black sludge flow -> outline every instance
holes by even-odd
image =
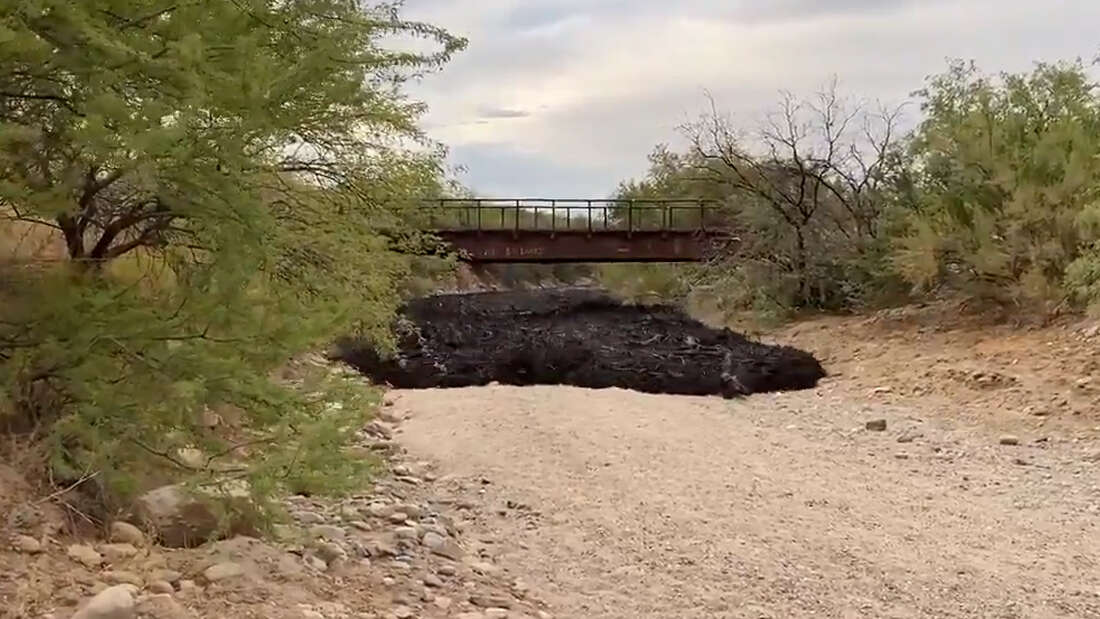
[[[518,291],[442,295],[413,300],[404,307],[398,324],[399,350],[393,358],[381,358],[369,345],[349,340],[339,343],[337,355],[377,382],[400,388],[457,387],[483,385],[493,382],[512,385],[559,384],[593,388],[617,387],[652,393],[734,396],[762,392],[813,388],[826,372],[811,354],[791,347],[760,344],[727,329],[717,330],[696,321],[675,307],[624,305],[598,291],[568,290]]]

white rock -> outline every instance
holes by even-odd
[[[27,554],[37,554],[43,551],[43,545],[36,539],[32,537],[24,535],[18,535],[13,539],[12,546],[16,551]]]
[[[145,536],[142,531],[135,526],[129,523],[120,521],[115,521],[110,526],[110,531],[109,540],[112,542],[129,544],[136,547],[141,547],[145,545],[146,541]]]
[[[137,589],[132,585],[119,585],[105,589],[96,595],[83,607],[74,614],[72,619],[133,619],[136,613],[135,608],[134,595]]]
[[[204,571],[203,575],[207,582],[213,583],[238,577],[244,574],[243,568],[239,564],[230,562],[225,562],[211,566]]]
[[[90,546],[84,545],[70,545],[67,550],[67,555],[74,560],[89,568],[98,568],[103,562],[103,557]]]

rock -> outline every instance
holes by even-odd
[[[483,594],[473,594],[468,598],[472,605],[484,608],[502,608],[504,609],[511,608],[512,604],[511,598],[499,595]]]
[[[1020,444],[1020,440],[1017,436],[1011,435],[1005,435],[1000,437],[999,442],[1001,445],[1010,446],[1015,446]]]
[[[463,549],[452,539],[444,537],[435,532],[429,532],[424,535],[422,544],[430,550],[434,554],[453,560],[460,560],[464,554]]]
[[[487,619],[506,619],[508,616],[508,610],[501,608],[489,608],[484,611],[483,615]]]
[[[309,554],[304,559],[307,566],[317,571],[322,572],[328,568],[327,562],[318,556],[313,554]]]
[[[405,465],[396,465],[391,468],[394,475],[399,476],[410,476],[412,475],[411,471],[409,467]]]
[[[74,614],[72,619],[132,619],[136,616],[134,599],[135,589],[132,585],[119,585],[107,588],[97,594],[83,607]]]
[[[419,506],[411,504],[399,504],[394,506],[396,511],[406,514],[407,518],[418,519],[423,516],[423,511]]]
[[[37,554],[43,552],[43,544],[36,539],[32,537],[24,535],[16,535],[12,542],[12,548],[18,552],[29,554]]]
[[[292,513],[292,517],[299,523],[305,525],[320,525],[325,522],[325,518],[320,513],[309,511],[300,511]]]
[[[196,616],[181,605],[168,594],[163,593],[149,596],[138,602],[137,611],[141,618],[156,619],[191,619]]]
[[[219,518],[207,503],[192,495],[181,486],[171,485],[161,487],[148,492],[139,497],[135,504],[135,511],[149,531],[167,547],[194,547],[214,538],[219,528]]]
[[[145,536],[142,531],[132,524],[121,521],[117,521],[110,524],[109,537],[110,542],[129,544],[136,547],[143,547],[146,542]]]
[[[393,512],[387,517],[390,521],[396,524],[401,524],[408,520],[408,516],[403,512]]]
[[[244,573],[243,569],[239,564],[230,562],[224,562],[212,566],[203,571],[203,576],[206,581],[210,583],[218,582],[242,576]]]
[[[106,571],[100,576],[104,581],[111,585],[129,584],[139,588],[144,586],[144,580],[138,575],[132,572],[119,570],[117,571]]]
[[[449,577],[453,577],[457,571],[453,565],[445,564],[438,567],[437,572],[441,575]]]
[[[301,619],[325,619],[325,616],[321,613],[317,611],[310,609],[302,609],[298,615]]]
[[[900,434],[897,438],[897,442],[903,444],[913,443],[916,439],[923,437],[923,434],[917,431],[913,430],[906,430]]]
[[[450,608],[454,601],[451,598],[443,596],[436,596],[433,601],[433,605],[442,610],[446,610]]]
[[[906,453],[902,452],[899,452],[894,455],[895,459],[902,460],[906,460],[910,459],[910,455]]]
[[[418,538],[418,530],[414,527],[402,526],[394,529],[395,536],[399,539],[414,540]]]
[[[482,561],[483,562],[475,562],[471,564],[471,568],[476,572],[483,575],[490,576],[496,575],[500,572],[500,568],[491,563]]]
[[[129,543],[117,543],[115,544],[107,544],[100,546],[99,551],[108,562],[113,564],[122,562],[137,556],[139,551],[135,546]]]
[[[371,530],[371,526],[367,523],[359,520],[355,520],[350,522],[349,524],[356,529],[367,532]]]
[[[181,593],[189,593],[196,592],[200,591],[200,587],[192,580],[180,580],[179,585],[179,589]]]
[[[67,550],[67,555],[74,560],[89,568],[98,568],[103,562],[103,557],[90,546],[82,545],[70,545]]]
[[[422,580],[423,584],[426,586],[436,588],[440,588],[444,586],[443,581],[439,577],[432,574],[426,574]]]
[[[410,619],[415,616],[415,611],[407,606],[398,606],[393,609],[393,616],[397,619]]]
[[[326,564],[341,560],[347,561],[348,557],[347,551],[336,542],[318,542],[315,546],[318,555]]]
[[[170,582],[162,580],[157,580],[150,582],[147,588],[150,592],[157,594],[170,594],[174,593],[174,587]]]
[[[394,434],[393,429],[383,422],[377,420],[373,420],[366,425],[364,429],[367,433],[389,440],[393,439]]]
[[[874,419],[876,420],[867,421],[865,425],[866,430],[876,432],[882,432],[886,431],[887,427],[887,420],[883,419]]]
[[[366,512],[373,517],[382,518],[387,518],[397,510],[394,505],[380,504],[373,504],[366,507]]]
[[[482,613],[478,612],[467,612],[456,615],[455,619],[485,619],[485,617]]]
[[[338,526],[332,525],[316,525],[309,529],[310,537],[316,539],[323,539],[331,541],[341,541],[345,540],[347,535],[345,530]]]
[[[201,450],[193,448],[182,448],[177,450],[176,454],[179,461],[186,466],[192,469],[199,470],[204,469],[207,463],[206,457]]]
[[[151,573],[151,580],[156,581],[163,581],[171,583],[178,583],[182,578],[182,574],[178,571],[167,569],[157,569]]]

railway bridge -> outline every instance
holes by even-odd
[[[473,263],[609,263],[632,262],[700,262],[736,241],[721,226],[717,202],[692,199],[618,200],[614,199],[451,198],[434,200],[424,206],[429,209],[428,230],[453,247],[465,261]]]

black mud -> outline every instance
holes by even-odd
[[[404,309],[400,327],[400,351],[394,359],[381,359],[370,346],[344,341],[338,355],[371,378],[401,388],[457,387],[497,383],[515,385],[562,384],[593,388],[618,387],[653,393],[736,396],[759,392],[813,388],[825,374],[819,362],[808,352],[754,342],[728,329],[714,330],[672,307],[624,305],[597,291],[571,289],[546,291],[520,291],[443,295],[411,301]]]

